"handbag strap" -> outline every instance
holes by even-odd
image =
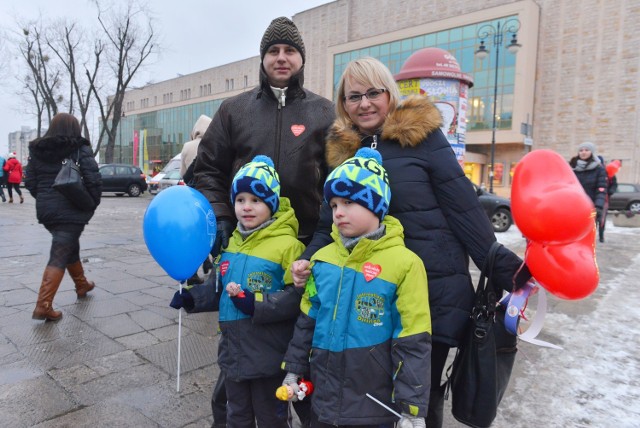
[[[495,258],[498,251],[502,246],[499,242],[495,241],[491,246],[483,264],[481,271],[480,276],[476,290],[476,296],[473,316],[484,315],[492,315],[495,311],[497,300],[495,288],[492,280]]]

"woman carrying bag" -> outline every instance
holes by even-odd
[[[440,129],[442,118],[438,109],[426,97],[411,97],[401,102],[398,87],[389,70],[375,58],[360,58],[348,64],[339,82],[336,105],[337,117],[327,139],[326,156],[329,168],[334,168],[363,146],[378,150],[384,160],[393,196],[388,213],[398,219],[404,228],[405,245],[421,258],[426,268],[432,321],[431,386],[429,407],[426,422],[427,427],[441,427],[443,422],[444,390],[441,377],[450,348],[459,346],[469,321],[474,301],[474,290],[468,266],[469,256],[477,266],[482,266],[491,246],[496,240],[491,224],[481,206],[471,183],[465,176],[448,141]],[[531,276],[517,255],[502,246],[496,254],[493,275],[495,282],[503,289],[510,291],[514,288],[514,277],[520,268],[515,287],[521,287]],[[302,256],[291,268],[297,286],[308,277],[309,256],[329,242],[330,210],[323,206],[323,215],[313,239]]]
[[[62,317],[62,313],[53,309],[52,302],[67,269],[74,282],[78,298],[83,298],[96,285],[86,279],[79,254],[80,247],[79,238],[85,226],[94,215],[95,210],[81,210],[62,194],[52,186],[62,166],[62,161],[70,158],[78,162],[86,189],[97,206],[100,202],[102,187],[101,178],[90,142],[81,136],[81,129],[76,117],[67,113],[58,113],[52,120],[46,135],[30,142],[29,147],[30,155],[25,182],[25,186],[36,200],[37,220],[53,235],[49,260],[44,272],[36,306],[32,319],[57,321]]]
[[[22,180],[23,170],[22,165],[16,158],[15,153],[10,153],[6,162],[3,168],[7,175],[7,185],[9,197],[9,203],[13,203],[13,190],[15,190],[18,195],[20,199],[20,203],[23,203],[24,201],[20,187],[20,183]]]

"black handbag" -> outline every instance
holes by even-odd
[[[89,193],[84,184],[82,173],[79,165],[79,161],[73,159],[71,156],[62,160],[62,166],[55,179],[52,187],[61,193],[74,205],[79,209],[86,211],[90,211],[96,209],[96,203]],[[79,160],[79,149],[78,151],[78,158]]]
[[[517,352],[517,337],[506,330],[504,323],[505,312],[503,307],[499,305],[495,287],[491,279],[496,252],[502,245],[496,242],[492,246],[483,266],[476,292],[476,298],[469,325],[455,357],[449,382],[452,396],[452,414],[461,423],[474,427],[489,427],[495,418],[498,406],[508,385]]]

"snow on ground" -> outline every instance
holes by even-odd
[[[548,298],[550,305],[545,321],[545,325],[540,338],[562,346],[563,350],[539,347],[520,341],[519,353],[508,393],[501,405],[494,427],[613,427],[617,428],[640,427],[640,357],[638,345],[640,341],[640,319],[638,279],[640,275],[640,255],[637,250],[640,228],[621,228],[608,222],[605,236],[607,242],[628,243],[628,249],[623,245],[617,249],[632,261],[628,266],[614,265],[615,261],[603,257],[605,251],[613,252],[612,247],[599,247],[598,260],[602,271],[605,262],[611,264],[594,294],[580,301],[563,301],[552,296]],[[507,233],[497,234],[498,240],[510,248],[522,244],[523,239],[517,228],[512,227]]]

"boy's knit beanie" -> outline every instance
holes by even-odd
[[[270,208],[272,215],[276,213],[279,207],[280,187],[279,176],[274,167],[274,163],[270,157],[263,155],[258,155],[250,162],[244,165],[235,175],[232,183],[231,194],[231,203],[235,204],[236,195],[243,192],[248,192],[260,198]]]
[[[289,19],[285,17],[281,17],[274,19],[266,30],[261,40],[260,49],[261,60],[263,60],[269,47],[275,44],[286,44],[292,46],[298,50],[302,57],[303,65],[305,62],[305,47],[301,36],[295,24]]]
[[[348,159],[330,173],[324,185],[324,198],[328,202],[334,197],[338,197],[348,199],[363,206],[374,213],[381,220],[388,213],[391,195],[388,176],[382,165],[382,158],[378,151],[368,148],[360,148],[353,157]]]

